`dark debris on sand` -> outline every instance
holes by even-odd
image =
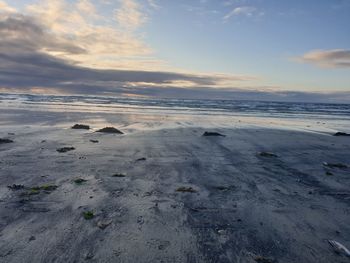
[[[326,171],[326,175],[329,176],[333,176],[334,174],[332,172],[328,171]]]
[[[140,158],[135,161],[144,161],[148,160],[144,157]]]
[[[258,155],[262,157],[278,157],[276,154],[268,152],[259,152]]]
[[[115,173],[117,174],[113,174],[112,177],[117,177],[121,178],[126,177],[126,175],[121,173]]]
[[[74,184],[75,183],[79,185],[83,184],[83,183],[87,182],[87,180],[80,178],[78,178],[74,180]]]
[[[225,137],[226,135],[221,134],[217,132],[206,132],[208,131],[204,132],[202,136],[207,136],[205,137],[212,136],[218,136]]]
[[[330,163],[324,162],[323,165],[330,168],[336,168],[343,169],[347,169],[348,167],[347,165],[340,163]]]
[[[95,143],[99,143],[99,141],[98,140],[90,139],[90,142]]]
[[[82,129],[89,130],[90,128],[90,126],[89,125],[79,124],[75,124],[75,125],[70,128],[73,129]]]
[[[336,132],[336,133],[332,135],[334,136],[350,136],[350,134],[342,132]]]
[[[182,192],[195,193],[197,192],[194,188],[190,187],[180,187],[175,190],[178,192]]]
[[[18,184],[15,184],[7,186],[10,190],[19,190],[24,189],[24,185]]]
[[[121,134],[125,134],[124,133],[117,129],[113,127],[107,127],[100,129],[95,132],[99,132],[106,133]]]
[[[227,191],[234,190],[235,188],[235,186],[215,186],[214,189],[220,191]]]
[[[37,186],[29,188],[26,189],[29,190],[21,194],[21,196],[27,196],[38,195],[43,192],[47,194],[49,194],[57,189],[59,187],[56,185],[49,184],[47,185]]]
[[[94,214],[92,211],[85,211],[87,212],[83,212],[83,215],[84,219],[89,220],[93,219],[95,215]]]
[[[253,259],[257,262],[260,263],[277,263],[278,261],[276,260],[261,256],[257,256]]]
[[[34,187],[31,189],[36,190],[37,190],[40,191],[38,190],[48,191],[50,192],[55,190],[59,187],[56,185],[43,185],[38,187]]]
[[[0,144],[13,143],[14,141],[10,139],[8,139],[0,138]]]
[[[62,148],[58,148],[56,151],[60,153],[63,153],[74,150],[76,149],[73,147],[64,147]]]

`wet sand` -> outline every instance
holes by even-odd
[[[97,133],[92,130],[75,130],[44,126],[8,126],[2,128],[0,137],[12,139],[14,143],[0,144],[0,262],[14,263],[25,262],[317,262],[349,262],[349,258],[335,253],[326,240],[335,240],[350,248],[350,168],[326,167],[323,162],[350,165],[350,139],[346,137],[336,137],[332,134],[261,128],[240,128],[224,129],[184,128],[137,131],[121,135]],[[205,131],[218,132],[227,136],[201,136]],[[62,147],[75,147],[68,152],[57,152]],[[260,155],[261,151],[271,153],[277,156]],[[92,211],[91,218],[83,216]]]

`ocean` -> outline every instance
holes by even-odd
[[[309,128],[315,124],[323,124],[322,129],[335,130],[337,129],[348,130],[350,126],[350,104],[339,104],[284,102],[253,101],[225,100],[162,99],[126,97],[92,96],[84,96],[76,95],[72,96],[50,95],[14,94],[8,94],[2,93],[0,96],[0,108],[2,112],[15,111],[20,110],[24,115],[27,112],[54,112],[94,114],[103,115],[116,115],[129,114],[148,115],[153,117],[153,121],[165,116],[169,117],[176,116],[176,121],[179,122],[186,120],[187,123],[195,119],[201,119],[201,123],[205,122],[205,118],[212,121],[221,119],[222,124],[227,124],[227,120],[231,119],[250,120],[260,120],[259,123],[263,120],[270,123],[284,123],[289,122],[288,126],[302,125]]]

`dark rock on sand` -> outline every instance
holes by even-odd
[[[7,186],[9,189],[14,190],[19,190],[24,189],[24,185],[16,184],[11,185]]]
[[[76,149],[73,147],[62,147],[64,148],[60,148],[56,150],[56,151],[60,153],[63,153],[74,150]]]
[[[350,136],[350,134],[342,132],[336,132],[336,133],[332,135],[334,136]]]
[[[14,141],[10,139],[6,139],[0,138],[0,144],[13,143]]]
[[[221,134],[217,132],[206,132],[208,131],[204,132],[202,136],[220,136],[225,137],[226,135]]]
[[[142,158],[140,158],[135,161],[144,161],[148,160],[144,157]]]
[[[113,127],[107,127],[100,129],[95,132],[99,132],[108,133],[120,134],[124,134],[124,133],[117,129]]]
[[[95,143],[99,143],[99,141],[98,140],[90,139],[90,142]]]
[[[70,128],[75,129],[82,129],[89,130],[90,128],[90,126],[88,125],[80,124],[76,124]]]

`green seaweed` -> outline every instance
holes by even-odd
[[[45,191],[53,191],[57,189],[59,187],[56,185],[43,185],[38,188]]]
[[[91,211],[87,211],[83,212],[83,215],[84,219],[88,220],[92,220],[90,219],[94,218],[94,213]]]
[[[87,180],[80,178],[78,178],[74,180],[74,184],[75,183],[79,185],[83,184],[83,183],[87,182]]]
[[[31,188],[33,189],[29,189],[31,190],[26,193],[29,195],[35,195],[40,194],[40,190],[36,188]]]
[[[41,191],[45,191],[43,192],[49,193],[57,189],[59,187],[56,185],[50,185],[51,184],[47,185],[37,186],[31,188],[25,193],[23,194],[26,195],[36,195],[41,193]]]

